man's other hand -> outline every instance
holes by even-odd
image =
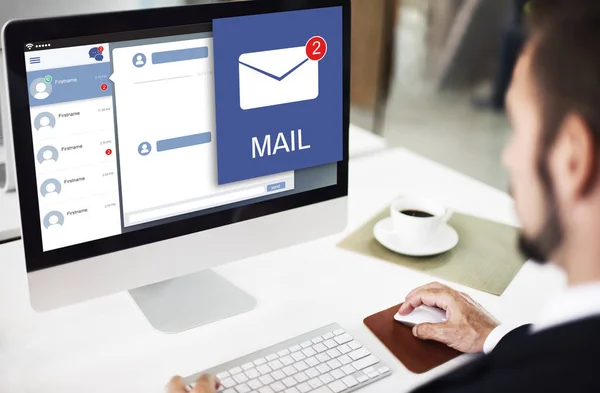
[[[409,293],[399,311],[400,315],[406,316],[419,306],[425,305],[442,309],[446,311],[446,323],[424,323],[413,327],[413,334],[420,339],[438,341],[463,353],[475,353],[483,351],[485,341],[494,328],[500,323],[480,305],[473,300],[469,295],[459,292],[439,283],[432,283],[416,289]]]
[[[220,384],[216,378],[210,375],[203,375],[199,377],[193,390],[188,390],[186,384],[182,378],[178,376],[172,378],[166,388],[167,393],[216,393],[217,389],[219,388]]]

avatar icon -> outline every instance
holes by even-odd
[[[47,230],[54,228],[62,227],[64,224],[64,215],[60,212],[56,211],[52,211],[45,216],[43,222],[44,228]]]
[[[37,100],[45,100],[51,95],[52,91],[52,85],[49,81],[48,83],[45,78],[37,78],[31,83],[30,88],[30,92],[33,97]]]
[[[150,154],[152,149],[150,143],[146,142],[142,142],[138,147],[138,153],[143,156],[146,156]]]
[[[51,146],[46,146],[42,148],[41,148],[37,155],[37,159],[40,164],[43,164],[49,162],[56,162],[58,159],[58,151],[55,147]]]
[[[55,116],[48,112],[42,112],[35,117],[34,122],[34,128],[40,132],[49,131],[53,130],[56,125],[56,121]]]
[[[133,65],[138,68],[140,68],[146,65],[147,58],[146,57],[143,53],[137,53],[133,58]]]
[[[40,192],[43,197],[56,196],[60,194],[62,190],[62,186],[60,182],[56,179],[47,179],[47,180],[43,182],[40,188]]]

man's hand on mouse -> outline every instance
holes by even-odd
[[[216,393],[220,386],[220,382],[213,376],[209,375],[203,375],[199,377],[193,390],[188,390],[187,385],[181,377],[177,376],[172,378],[166,388],[167,393]]]
[[[477,353],[483,351],[485,341],[494,328],[500,323],[480,305],[466,294],[439,283],[432,283],[416,289],[409,293],[399,311],[400,315],[406,316],[422,305],[439,308],[446,311],[446,322],[434,324],[426,323],[414,326],[413,334],[420,339],[437,341],[445,344],[452,348],[465,353]]]

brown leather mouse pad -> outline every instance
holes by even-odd
[[[419,374],[424,373],[461,355],[461,353],[445,345],[436,342],[420,340],[413,336],[412,329],[394,320],[394,317],[401,305],[398,305],[365,318],[364,323],[373,333],[392,353],[407,369],[414,373]]]

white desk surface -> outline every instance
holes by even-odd
[[[7,240],[19,238],[20,236],[20,215],[18,201],[16,192],[4,193],[0,192],[0,243]]]
[[[467,360],[465,356],[423,375],[414,375],[404,368],[365,327],[362,322],[365,317],[400,302],[409,291],[434,279],[424,274],[336,248],[336,243],[383,208],[398,194],[407,193],[433,196],[455,210],[515,225],[511,200],[506,194],[402,149],[394,149],[350,163],[349,225],[344,233],[307,244],[222,266],[214,270],[258,299],[259,306],[253,311],[177,335],[162,334],[152,329],[126,292],[42,314],[33,313],[28,305],[26,279],[20,241],[0,246],[0,319],[0,392],[57,393],[71,392],[102,393],[160,392],[173,374],[188,375],[268,346],[333,322],[338,322],[393,369],[394,375],[364,389],[360,393],[405,392]],[[470,294],[503,321],[530,321],[541,302],[564,286],[564,277],[556,269],[527,263],[501,298],[459,286],[455,287]]]
[[[364,156],[379,152],[388,148],[388,144],[384,138],[354,125],[350,125],[349,156],[354,159]]]
[[[4,241],[20,237],[20,222],[19,209],[17,197],[15,191],[7,194],[0,193],[0,243]],[[350,130],[350,157],[354,159],[381,151],[387,148],[387,143],[383,138],[356,126],[351,125]]]

